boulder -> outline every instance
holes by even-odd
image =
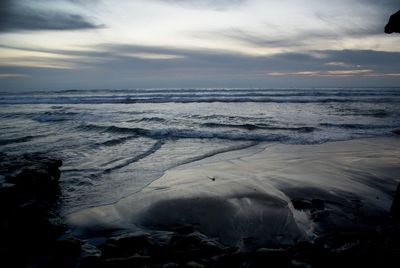
[[[400,33],[400,9],[399,11],[392,15],[390,17],[389,21],[385,27],[385,33],[390,34],[396,32],[396,33]]]

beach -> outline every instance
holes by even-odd
[[[2,246],[7,258],[16,263],[49,267],[261,267],[268,263],[276,267],[336,267],[350,264],[359,265],[361,260],[364,267],[390,266],[389,262],[396,259],[400,252],[399,197],[394,201],[400,177],[399,114],[400,93],[398,88],[307,88],[303,89],[221,88],[200,89],[168,89],[94,90],[0,94],[0,152],[4,163],[0,190],[5,192],[3,205],[8,212],[3,223],[8,242]],[[41,158],[61,165],[57,167],[57,179],[53,180],[53,171],[42,167]],[[28,192],[31,187],[40,190],[33,195]],[[31,227],[26,227],[25,222],[31,222]]]
[[[400,180],[400,138],[374,138],[306,145],[265,144],[265,148],[249,149],[218,155],[168,170],[162,177],[156,180],[139,192],[111,205],[92,208],[69,215],[68,221],[79,235],[91,233],[95,236],[95,230],[124,230],[128,232],[171,230],[186,226],[191,226],[209,237],[217,238],[221,243],[248,251],[263,247],[281,248],[303,241],[312,241],[320,236],[333,231],[356,231],[374,229],[391,221],[390,209],[396,188]]]
[[[0,221],[0,268],[301,268],[398,268],[400,253],[400,52],[399,46],[400,14],[398,1],[335,1],[179,0],[121,1],[99,0],[0,0]]]

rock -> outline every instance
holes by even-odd
[[[255,253],[252,259],[252,264],[256,267],[261,267],[265,265],[267,263],[272,267],[286,267],[290,264],[291,257],[288,251],[284,249],[279,249],[259,248]]]
[[[314,209],[323,210],[325,207],[325,201],[321,199],[312,199],[311,202],[313,206]]]
[[[184,250],[191,249],[200,248],[200,244],[202,243],[202,239],[199,237],[195,235],[186,235],[188,236],[180,235],[176,235],[172,237],[170,241],[170,247],[176,249],[180,250]]]
[[[194,232],[195,232],[195,228],[194,227],[189,225],[184,225],[186,226],[181,226],[169,228],[169,229],[167,230],[172,231],[179,234],[190,234]]]
[[[315,198],[315,199],[308,200],[304,199],[293,199],[292,202],[294,208],[298,210],[312,210],[310,209],[319,210],[323,210],[325,207],[325,202],[324,200]]]
[[[65,239],[59,239],[57,242],[56,247],[56,251],[58,252],[62,252],[62,254],[67,255],[74,255],[78,254],[78,256],[81,252],[81,249],[83,242],[73,237],[69,237]]]
[[[165,268],[175,268],[180,266],[178,264],[173,262],[169,262],[169,263],[164,264],[160,267]]]
[[[289,257],[289,253],[287,250],[283,249],[275,249],[265,248],[261,248],[256,251],[257,255],[263,256],[267,258],[287,258]]]
[[[100,247],[103,254],[102,256],[106,258],[123,258],[131,256],[135,254],[139,254],[143,255],[147,254],[151,249],[153,245],[152,245],[148,235],[146,234],[141,234],[137,235],[128,235],[114,238],[107,240],[105,244]]]
[[[329,259],[330,257],[329,253],[324,248],[317,245],[313,243],[306,241],[302,241],[292,247],[289,251],[291,254],[292,258],[291,262],[292,266],[297,267],[331,267]]]
[[[227,253],[229,250],[230,249],[226,248],[219,244],[215,242],[211,241],[203,241],[200,245],[201,252],[206,256],[219,255],[225,253]]]
[[[107,268],[111,268],[134,267],[140,267],[148,264],[151,263],[151,256],[146,256],[134,255],[129,257],[123,258],[117,258],[107,259],[103,262],[103,266]]]
[[[87,256],[81,259],[78,267],[81,268],[97,268],[102,267],[102,264],[103,262],[101,258],[97,256]]]
[[[329,211],[321,210],[316,210],[311,212],[311,217],[314,222],[320,222],[324,220],[330,215]]]
[[[189,268],[204,268],[205,266],[199,263],[192,261],[187,263],[186,264],[185,266]]]
[[[313,208],[313,204],[310,201],[301,199],[294,199],[293,198],[292,203],[295,209],[300,210],[304,210],[311,209]]]
[[[0,267],[11,267],[5,264],[11,263],[14,267],[37,267],[39,260],[41,267],[51,265],[62,259],[58,253],[63,253],[68,252],[70,243],[68,242],[59,244],[57,240],[66,229],[61,225],[54,223],[58,221],[57,215],[53,213],[52,208],[56,204],[59,192],[58,187],[58,181],[60,177],[60,172],[59,168],[63,162],[36,154],[28,154],[20,156],[12,156],[0,153],[0,171],[1,175],[0,186],[0,208],[2,212],[2,216],[0,219],[0,235],[1,239],[0,250],[1,254],[6,253],[5,256],[0,258]],[[79,249],[75,248],[74,255],[80,255]]]
[[[90,256],[100,257],[102,253],[101,252],[98,248],[93,245],[92,245],[88,243],[84,243],[81,247],[81,255],[84,257],[92,257]]]
[[[18,213],[22,214],[25,218],[29,218],[31,220],[34,218],[45,218],[48,212],[51,207],[51,204],[43,200],[38,199],[34,198],[36,199],[32,199],[25,203],[21,205],[16,209],[18,209]]]
[[[389,21],[385,27],[385,33],[390,34],[396,32],[396,33],[400,33],[400,11],[399,11],[392,15],[391,14]]]
[[[396,129],[392,130],[392,133],[399,135],[400,135],[400,129]]]
[[[399,219],[400,221],[400,185],[399,183],[395,192],[393,202],[390,209],[391,214],[394,220],[398,221]]]
[[[234,253],[231,253],[220,256],[216,258],[215,259],[216,264],[213,266],[218,267],[249,267],[249,260],[250,254],[246,253],[238,252]]]

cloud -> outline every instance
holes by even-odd
[[[0,79],[9,78],[23,78],[28,77],[30,76],[25,74],[11,73],[0,73]]]
[[[22,47],[0,46],[0,50],[9,50],[4,53],[11,55],[11,51],[15,51],[9,60],[14,62],[20,59],[27,61],[32,60],[53,62],[59,64],[67,63],[74,64],[74,68],[92,68],[108,70],[122,70],[133,72],[137,70],[146,71],[163,71],[167,70],[171,71],[179,69],[185,73],[195,70],[195,72],[207,72],[208,69],[217,70],[222,73],[227,72],[245,73],[260,72],[265,73],[283,71],[290,72],[315,71],[332,71],[332,75],[338,70],[348,71],[369,70],[382,73],[400,70],[400,52],[390,52],[367,50],[325,50],[298,52],[286,52],[263,56],[255,56],[235,53],[230,51],[205,49],[190,49],[156,46],[143,46],[124,44],[101,44],[82,50],[32,49]]]
[[[66,11],[35,8],[34,6],[26,5],[25,2],[14,0],[2,0],[0,4],[0,32],[6,32],[26,30],[27,31],[50,30],[73,30],[92,29],[102,27],[91,22],[85,17],[83,15],[65,12]]]
[[[268,73],[268,75],[275,76],[370,76],[374,75],[375,76],[383,75],[385,74],[375,73],[374,74],[373,70],[367,69],[364,69],[360,70],[341,70],[319,71],[311,71],[289,72],[274,72]]]
[[[226,10],[230,8],[239,6],[247,2],[247,0],[155,0],[153,1],[163,2],[168,4],[172,4],[179,5],[185,7],[192,8],[194,7],[199,8],[212,9],[220,11],[222,11]]]
[[[138,46],[126,44],[103,44],[81,50],[36,50],[32,52],[43,53],[43,58],[38,54],[35,58],[24,55],[23,60],[33,63],[29,65],[7,65],[0,66],[0,73],[15,73],[27,75],[23,80],[13,77],[3,78],[4,89],[16,87],[34,90],[38,88],[54,89],[83,88],[101,88],[168,87],[214,87],[223,86],[238,87],[255,86],[259,87],[282,86],[349,86],[398,85],[400,76],[397,70],[400,70],[400,52],[387,52],[367,50],[331,50],[309,51],[298,53],[288,52],[265,56],[253,56],[220,50],[200,49],[187,49],[156,46]],[[60,66],[72,67],[60,69]],[[36,62],[42,64],[35,67]],[[24,49],[29,53],[29,48]],[[13,48],[20,50],[24,48]],[[45,55],[55,55],[50,57]]]

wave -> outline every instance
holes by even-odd
[[[149,149],[142,153],[132,158],[131,158],[120,164],[110,168],[104,170],[104,173],[109,173],[115,170],[120,169],[126,166],[139,161],[140,160],[154,153],[160,149],[165,142],[164,140],[160,140],[156,142],[149,148]]]
[[[170,128],[160,129],[129,128],[113,126],[85,125],[78,127],[83,130],[90,131],[109,132],[113,133],[126,134],[133,134],[146,137],[158,139],[169,138],[181,138],[204,139],[222,139],[226,140],[247,141],[284,141],[289,140],[287,136],[272,134],[265,135],[259,134],[255,134],[232,132],[212,132],[199,130]]]
[[[375,112],[372,112],[368,113],[368,112],[356,114],[353,115],[365,116],[369,116],[379,118],[383,118],[391,116],[391,113],[390,113],[386,111],[379,111]]]
[[[381,109],[372,109],[366,110],[354,108],[342,109],[338,108],[338,110],[336,113],[332,113],[332,115],[349,116],[365,116],[370,117],[383,118],[391,116],[392,114],[391,112]]]
[[[219,154],[241,150],[252,147],[260,143],[256,141],[250,141],[244,144],[240,144],[233,146],[232,146],[225,148],[219,149],[206,153],[202,155],[189,158],[180,162],[176,163],[173,167],[175,167],[186,164],[205,159]]]
[[[232,128],[240,128],[248,130],[264,129],[267,130],[278,130],[291,131],[295,131],[307,133],[317,130],[317,128],[311,127],[276,127],[264,124],[227,124],[223,123],[207,122],[209,123],[204,123],[200,125],[202,126],[212,128],[221,128],[219,127],[225,128],[223,127]]]
[[[211,103],[215,102],[232,103],[244,102],[265,103],[354,103],[400,103],[400,95],[391,97],[383,95],[366,95],[370,97],[340,97],[328,95],[323,97],[314,95],[310,96],[286,96],[282,97],[272,96],[267,97],[263,96],[236,96],[233,94],[224,94],[219,96],[217,95],[209,94],[207,95],[192,95],[182,96],[178,95],[170,96],[161,95],[155,96],[116,96],[112,95],[102,96],[56,96],[25,96],[0,97],[0,104],[87,104],[124,104],[147,103]]]
[[[126,122],[163,122],[167,121],[166,119],[158,117],[146,117],[142,118],[129,120]]]
[[[205,115],[197,114],[192,114],[188,115],[183,115],[184,118],[192,119],[207,120],[219,119],[226,120],[238,120],[242,121],[257,120],[261,120],[266,121],[264,120],[272,121],[273,117],[265,115],[261,116],[246,116],[234,115],[214,114]]]
[[[0,140],[0,145],[6,145],[15,143],[19,143],[28,142],[36,138],[36,136],[25,136],[23,137],[11,139]]]
[[[0,96],[4,96],[17,95],[21,96],[26,95],[56,95],[60,96],[67,95],[99,95],[110,94],[110,92],[116,95],[143,94],[159,94],[188,93],[192,94],[201,92],[202,93],[241,93],[252,92],[278,94],[297,94],[320,95],[334,94],[346,96],[353,94],[366,94],[370,95],[374,94],[378,95],[387,94],[392,94],[399,95],[400,91],[398,87],[364,87],[360,88],[349,87],[325,88],[320,88],[160,88],[116,89],[92,89],[88,90],[78,89],[74,89],[55,91],[36,91],[16,93],[6,92],[0,92]]]
[[[122,144],[137,137],[138,136],[126,136],[128,137],[123,137],[115,139],[113,139],[100,143],[94,144],[97,146],[114,146],[120,144]]]
[[[376,129],[393,128],[393,126],[391,125],[379,125],[361,124],[350,124],[342,123],[344,124],[326,123],[321,123],[320,126],[325,127],[343,128],[346,129]]]
[[[31,118],[34,120],[42,123],[49,122],[60,122],[72,120],[75,118],[83,116],[83,115],[77,112],[74,112],[62,110],[57,110],[49,112],[45,112],[41,114],[37,114]]]

